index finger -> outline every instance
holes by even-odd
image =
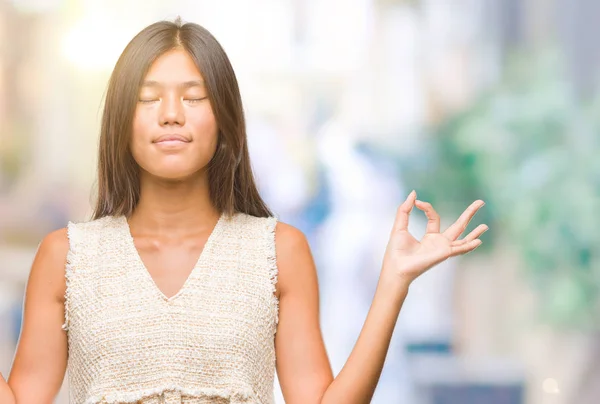
[[[397,213],[394,225],[394,231],[404,230],[408,230],[409,216],[412,209],[414,205],[416,198],[416,191],[413,190],[408,196],[406,200],[398,207]]]

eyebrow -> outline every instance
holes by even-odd
[[[204,85],[204,81],[202,80],[190,80],[192,81],[187,81],[180,83],[176,84],[178,88],[183,88],[185,89],[195,87],[203,87]],[[152,87],[165,88],[164,84],[161,83],[157,81],[151,80],[147,80],[143,82],[141,87]]]

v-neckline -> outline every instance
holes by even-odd
[[[126,237],[127,244],[139,270],[143,273],[145,278],[149,281],[149,283],[159,297],[166,302],[171,302],[181,295],[185,291],[187,286],[190,282],[194,275],[202,265],[208,250],[211,248],[214,241],[221,229],[222,223],[224,219],[224,214],[221,214],[217,222],[212,230],[193,267],[186,279],[178,291],[174,295],[167,297],[163,291],[158,286],[143,261],[135,244],[127,218],[123,214],[121,217],[122,226]]]

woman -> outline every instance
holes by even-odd
[[[458,239],[483,202],[475,201],[450,228],[440,233],[440,218],[429,204],[417,200],[414,190],[400,206],[385,255],[376,294],[356,346],[338,377],[333,377],[319,327],[317,277],[308,244],[300,231],[275,219],[257,192],[250,166],[242,106],[236,78],[226,54],[210,33],[194,23],[158,22],[142,30],[125,48],[110,79],[101,127],[98,180],[100,189],[92,220],[55,231],[44,238],[34,260],[26,292],[23,328],[8,384],[0,378],[0,403],[52,403],[68,367],[72,403],[272,403],[275,369],[287,403],[368,403],[374,392],[399,312],[412,281],[426,270],[452,256],[468,253],[481,244],[478,238],[488,227],[482,224],[462,239]],[[427,234],[419,242],[407,232],[409,215],[414,205],[428,216]]]

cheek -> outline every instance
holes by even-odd
[[[138,160],[144,152],[144,143],[147,143],[148,141],[144,139],[148,131],[148,127],[147,120],[142,114],[136,113],[134,116],[131,137],[129,143],[130,150],[134,158],[138,161]]]
[[[208,110],[200,111],[196,114],[191,114],[188,118],[186,123],[191,129],[193,133],[194,141],[204,150],[209,152],[212,158],[212,155],[216,149],[218,137],[218,126],[215,118],[211,110],[207,108]]]
[[[156,114],[152,110],[148,109],[141,108],[138,106],[135,111],[133,117],[132,129],[134,134],[139,137],[148,136],[154,125],[156,125]]]
[[[215,138],[218,131],[216,120],[210,107],[206,107],[193,112],[188,115],[186,124],[191,128],[194,133],[194,136],[203,139],[208,139]]]

